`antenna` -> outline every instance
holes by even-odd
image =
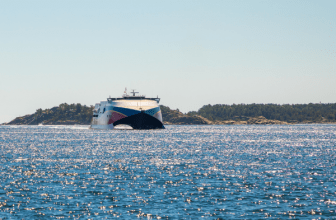
[[[135,95],[135,93],[139,93],[140,92],[135,92],[133,88],[133,92],[132,90],[131,94],[132,92],[134,97]]]

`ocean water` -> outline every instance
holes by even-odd
[[[113,218],[126,219],[260,219],[264,218],[277,219],[327,219],[336,218],[336,170],[335,165],[336,125],[248,125],[224,126],[166,126],[166,130],[123,130],[103,131],[91,130],[86,126],[0,126],[0,219],[109,219]]]

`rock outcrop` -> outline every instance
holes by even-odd
[[[163,120],[164,124],[172,124],[183,125],[202,124],[213,124],[212,122],[205,118],[201,116],[190,116],[182,113],[177,110],[172,110],[167,107],[166,106],[163,110],[161,105],[162,114],[163,116]]]
[[[247,122],[247,124],[288,124],[287,122],[276,120],[271,120],[267,119],[263,116],[259,116],[259,117],[250,118]]]

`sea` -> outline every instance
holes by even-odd
[[[132,130],[124,128],[113,130],[92,130],[85,126],[0,126],[0,219],[197,219],[336,219],[336,124],[307,124],[300,125],[167,125],[165,130]]]

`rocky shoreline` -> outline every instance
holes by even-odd
[[[269,120],[262,116],[251,118],[247,120],[241,120],[237,121],[233,120],[221,121],[211,121],[201,116],[196,116],[186,117],[182,117],[175,119],[173,123],[169,122],[165,123],[166,124],[189,125],[195,124],[214,125],[239,125],[258,124],[296,124],[294,123],[290,123],[282,121],[276,120]]]

